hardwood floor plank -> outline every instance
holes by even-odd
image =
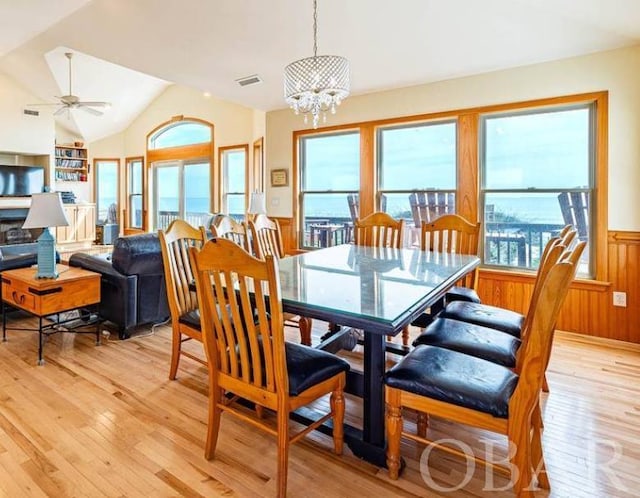
[[[275,496],[276,439],[228,416],[223,416],[216,457],[210,462],[203,457],[207,415],[207,369],[184,358],[176,381],[167,380],[171,340],[169,327],[161,326],[152,334],[123,341],[106,337],[101,347],[96,347],[91,336],[58,335],[50,338],[45,347],[46,366],[36,367],[37,342],[35,333],[11,333],[9,343],[0,344],[0,496]],[[640,346],[558,332],[549,370],[551,393],[543,398],[545,426],[543,444],[553,496],[637,496],[639,487],[640,447],[637,436],[640,414]],[[487,472],[480,465],[471,473],[465,461],[434,449],[429,455],[428,476],[423,458],[425,448],[405,439],[400,448],[408,466],[398,482],[389,480],[386,471],[355,458],[347,448],[343,457],[333,456],[330,438],[314,432],[290,450],[289,471],[289,495],[310,498],[332,496],[513,496],[504,477]],[[433,418],[428,429],[431,438],[453,438],[469,446],[475,455],[484,455],[489,443],[497,460],[506,458],[506,440],[499,436]],[[347,395],[345,419],[351,424],[360,425],[362,414],[360,400]],[[343,355],[356,369],[361,366],[361,353],[356,350]],[[314,323],[314,342],[325,332],[326,324]],[[415,430],[414,416],[407,414],[406,430]],[[329,400],[321,398],[314,407],[326,410]],[[387,356],[389,366],[399,359],[395,355]],[[297,330],[290,330],[291,340],[297,340]],[[188,344],[196,354],[201,345]],[[548,496],[542,490],[535,496]]]

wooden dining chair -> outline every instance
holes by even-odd
[[[232,241],[250,253],[251,251],[249,243],[248,231],[246,226],[243,222],[239,222],[230,216],[222,214],[218,214],[213,220],[209,229],[213,237],[222,237]]]
[[[423,222],[421,228],[421,250],[444,252],[455,254],[478,255],[479,238],[481,223],[471,223],[461,216],[454,214],[445,214],[430,222]],[[477,292],[479,277],[479,272],[477,267],[473,272],[469,273],[446,294],[445,301],[456,300],[463,300],[473,302],[480,302]]]
[[[205,360],[189,352],[182,349],[182,344],[187,341],[192,340],[202,341],[198,303],[196,294],[189,287],[194,278],[189,259],[188,248],[194,246],[200,248],[206,239],[203,231],[193,227],[183,220],[174,220],[165,231],[159,230],[158,235],[160,241],[167,292],[167,298],[170,310],[172,327],[172,349],[169,378],[175,380],[181,356],[185,356],[206,365]]]
[[[265,215],[260,214],[256,216],[254,220],[249,220],[249,232],[253,249],[253,254],[259,259],[264,259],[268,256],[272,256],[278,259],[285,257],[281,233],[280,226],[277,220],[271,220]],[[289,313],[285,313],[285,325],[291,325],[299,328],[302,344],[311,345],[312,319]]]
[[[455,301],[447,304],[445,309],[438,315],[443,318],[449,318],[491,328],[505,332],[519,338],[525,321],[525,315],[514,311],[481,303],[462,301]],[[568,248],[572,244],[575,239],[576,234],[575,230],[563,231],[565,235],[556,242]],[[543,262],[547,252],[555,243],[555,239],[551,239],[547,244],[541,256],[541,263]],[[537,273],[540,276],[540,266]]]
[[[354,226],[354,232],[355,244],[362,246],[382,247],[401,248],[403,243],[404,225],[404,220],[397,220],[386,213],[382,212],[374,212],[368,216],[356,219]]]
[[[567,260],[576,266],[587,244],[583,241],[572,248],[567,248],[560,243],[553,244],[540,266],[533,292],[530,306],[524,322],[522,331],[519,338],[491,328],[447,318],[438,318],[414,341],[413,345],[430,345],[452,350],[486,360],[512,369],[517,373],[521,370],[519,356],[523,350],[522,345],[527,340],[526,333],[531,328],[527,325],[533,318],[532,312],[539,296],[543,284],[551,268],[560,261]],[[549,392],[545,374],[543,381],[543,391]],[[549,362],[550,356],[545,359],[545,372]],[[425,422],[419,414],[419,426]],[[553,341],[553,332],[548,338]],[[548,349],[550,354],[552,345]]]
[[[519,374],[497,364],[444,348],[422,345],[415,348],[385,375],[387,412],[386,425],[388,446],[387,463],[391,479],[398,479],[400,467],[400,441],[402,436],[490,466],[512,476],[514,488],[518,497],[534,496],[531,485],[536,476],[541,487],[549,488],[541,445],[541,423],[539,407],[539,393],[542,386],[545,364],[551,342],[549,337],[578,266],[570,261],[560,261],[552,266],[541,288],[529,322],[521,358],[522,367]],[[511,449],[510,458],[513,470],[481,459],[422,436],[403,432],[402,408],[408,408],[470,426],[507,435]]]
[[[207,459],[213,459],[220,430],[221,414],[227,412],[277,437],[278,450],[277,477],[278,497],[286,496],[289,445],[301,439],[308,433],[333,417],[333,440],[335,453],[340,455],[343,449],[344,389],[349,363],[329,353],[297,344],[284,342],[283,316],[277,257],[266,255],[264,260],[255,258],[233,242],[218,237],[206,243],[200,252],[193,247],[191,254],[196,280],[197,292],[201,299],[202,328],[204,343],[209,369],[209,412],[205,455]],[[330,393],[330,412],[293,436],[289,436],[289,418],[291,412],[318,399]],[[275,429],[261,419],[251,417],[233,403],[239,398],[261,405],[276,412],[277,422]],[[230,287],[231,282],[235,283],[233,291]]]

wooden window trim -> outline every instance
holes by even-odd
[[[153,128],[145,137],[145,163],[143,183],[147,191],[151,184],[149,178],[153,162],[173,160],[187,160],[205,158],[209,160],[210,168],[210,212],[217,212],[220,208],[216,188],[219,183],[218,173],[215,162],[215,127],[214,123],[196,117],[177,115]],[[190,122],[196,122],[208,126],[210,130],[210,142],[157,149],[149,149],[149,139],[160,130],[181,121]],[[149,195],[145,195],[145,203],[144,207],[145,217],[143,224],[147,230],[150,225]]]
[[[101,221],[97,218],[99,213],[98,204],[98,163],[103,162],[113,162],[117,163],[117,174],[116,209],[117,213],[122,217],[122,213],[120,209],[121,205],[121,187],[120,183],[121,175],[121,162],[120,158],[94,158],[93,161],[94,170],[93,179],[93,199],[95,200],[96,208],[96,222]]]
[[[122,210],[123,230],[124,234],[126,235],[144,232],[147,230],[146,221],[147,190],[145,168],[145,160],[144,156],[132,156],[125,158],[125,206]],[[128,210],[129,206],[130,186],[131,182],[130,173],[130,162],[141,161],[142,165],[142,207],[143,211],[142,218],[142,227],[140,228],[129,226],[129,215]]]
[[[608,205],[608,90],[586,93],[459,109],[430,113],[345,124],[316,129],[295,130],[292,134],[292,193],[293,219],[296,227],[300,227],[298,200],[300,192],[299,177],[299,140],[304,136],[334,133],[338,131],[359,130],[361,138],[361,177],[360,208],[363,216],[375,210],[375,195],[377,189],[375,147],[375,131],[379,127],[397,124],[410,124],[414,122],[456,118],[458,134],[457,153],[458,158],[456,208],[459,213],[475,223],[478,219],[479,189],[479,121],[481,115],[555,106],[559,107],[581,103],[594,103],[596,120],[595,141],[596,150],[594,188],[596,207],[594,213],[595,239],[593,243],[595,250],[595,274],[592,281],[608,281],[607,261]],[[299,247],[299,228],[294,233],[294,246]],[[510,274],[525,273],[520,270],[513,270]]]
[[[243,150],[245,154],[245,187],[244,191],[245,197],[245,214],[248,208],[249,196],[250,191],[249,186],[250,171],[249,170],[249,144],[237,144],[239,145],[223,146],[218,148],[218,164],[217,168],[218,172],[218,201],[219,211],[223,213],[224,201],[224,194],[226,193],[223,187],[225,179],[224,172],[224,163],[223,158],[225,152],[236,150]]]

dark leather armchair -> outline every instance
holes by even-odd
[[[160,244],[156,234],[140,234],[116,239],[110,260],[104,256],[93,256],[81,253],[72,255],[69,261],[70,265],[101,273],[101,291],[100,316],[116,325],[120,339],[127,339],[134,327],[145,324],[162,322],[169,317],[169,313]]]

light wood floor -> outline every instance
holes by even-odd
[[[231,417],[223,417],[216,459],[209,462],[203,456],[206,422],[206,369],[183,358],[178,381],[168,381],[170,328],[159,326],[151,336],[147,328],[128,341],[118,341],[115,334],[96,347],[91,336],[57,335],[45,345],[46,366],[36,367],[36,334],[12,332],[8,343],[0,344],[0,496],[275,496],[276,450],[275,439]],[[551,496],[571,497],[640,496],[640,346],[599,340],[558,332],[549,373],[551,395],[545,396],[544,447],[552,488]],[[429,456],[429,472],[420,473],[420,461],[425,449],[406,441],[402,450],[408,466],[398,482],[389,481],[386,471],[356,459],[348,450],[342,458],[332,455],[330,438],[315,433],[290,450],[288,495],[308,498],[334,496],[514,496],[510,491],[490,491],[507,485],[506,479],[479,467],[466,478],[468,469],[463,460],[434,450]],[[481,453],[489,446],[497,458],[504,458],[507,449],[503,438],[434,419],[429,429],[431,438],[455,438]],[[347,421],[358,424],[361,410],[358,400],[347,398]],[[359,359],[357,352],[348,355],[355,364]],[[317,324],[315,334],[324,332],[323,324]],[[467,481],[465,488],[446,492]],[[424,479],[433,479],[430,489]]]

